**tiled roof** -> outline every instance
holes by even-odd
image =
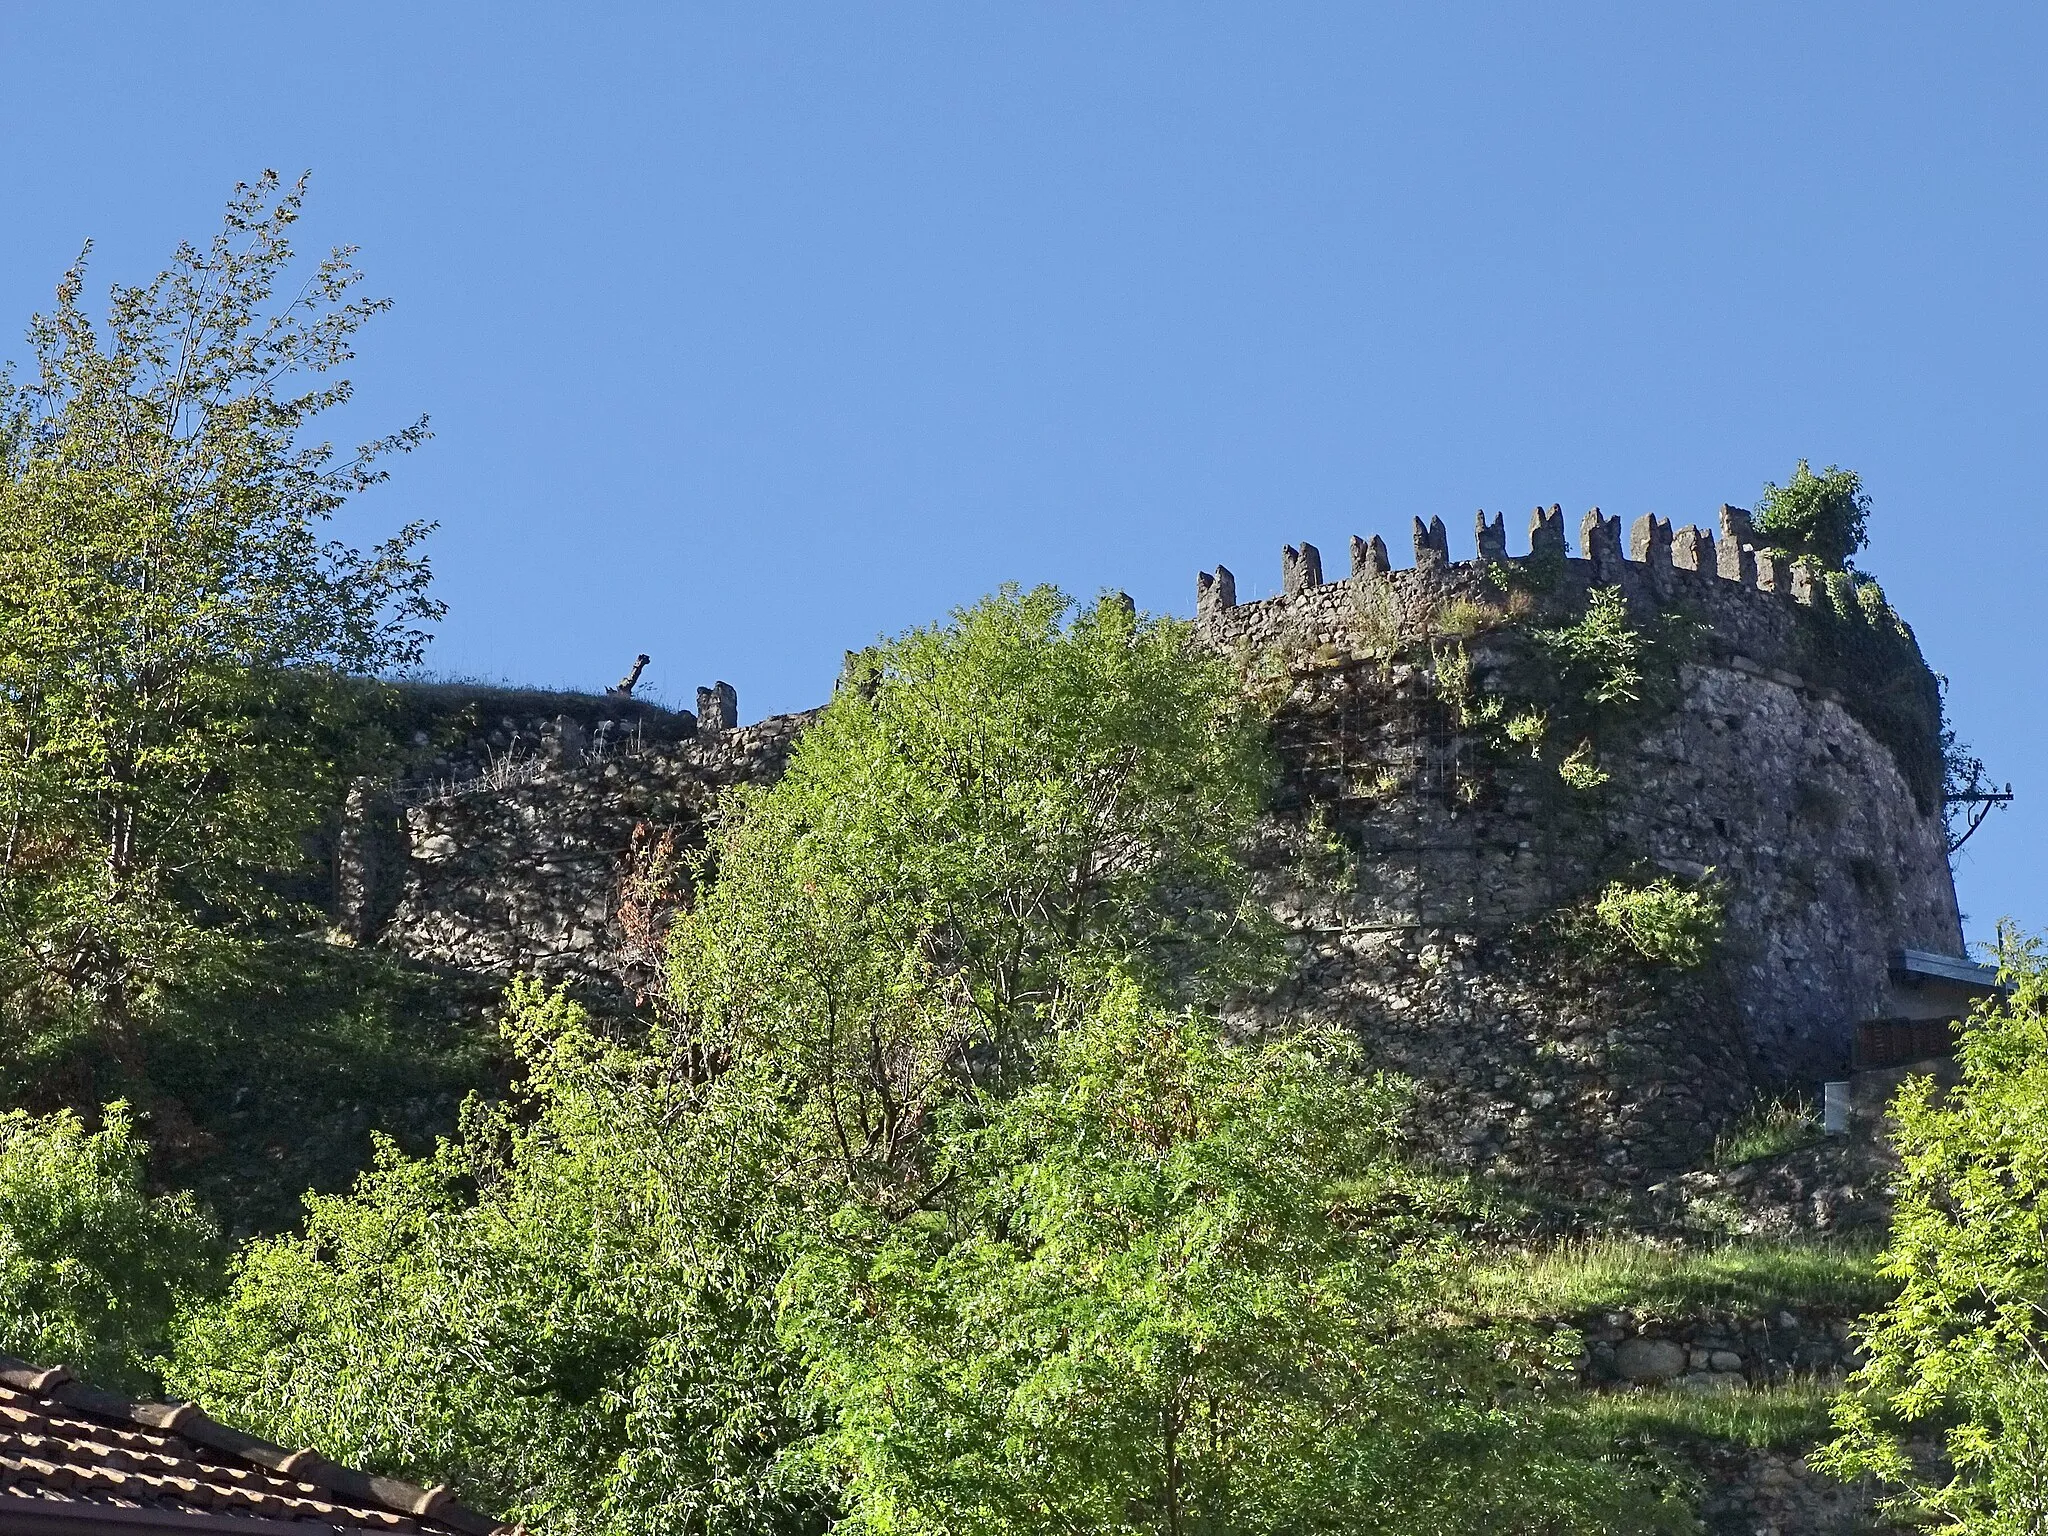
[[[446,1536],[513,1536],[512,1528],[461,1506],[445,1487],[427,1488],[342,1467],[309,1450],[290,1451],[218,1423],[190,1403],[137,1402],[72,1381],[64,1367],[43,1369],[0,1355],[0,1536],[95,1536],[166,1531],[323,1536],[327,1532],[386,1532]]]

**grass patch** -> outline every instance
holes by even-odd
[[[1819,1141],[1823,1134],[1821,1119],[1810,1102],[1794,1098],[1765,1103],[1750,1111],[1716,1142],[1712,1159],[1716,1167],[1727,1168],[1779,1155]]]
[[[180,997],[146,1042],[144,1068],[158,1178],[194,1191],[235,1235],[283,1230],[297,1223],[305,1190],[344,1190],[369,1160],[372,1132],[388,1133],[413,1153],[429,1150],[436,1136],[454,1132],[461,1100],[472,1090],[502,1093],[508,1072],[493,1020],[496,989],[401,961],[385,952],[344,948],[313,939],[288,939],[266,945],[234,974]]]
[[[1839,1395],[1838,1389],[1809,1380],[1797,1380],[1763,1389],[1707,1392],[1668,1388],[1587,1395],[1566,1409],[1585,1429],[1604,1438],[1645,1437],[1658,1441],[1703,1440],[1771,1450],[1804,1449],[1831,1435],[1830,1408]]]
[[[1892,1286],[1876,1274],[1877,1245],[1844,1241],[1750,1240],[1706,1248],[1673,1249],[1621,1238],[1605,1238],[1546,1247],[1497,1250],[1478,1265],[1470,1277],[1468,1304],[1476,1315],[1541,1318],[1626,1308],[1647,1317],[1688,1315],[1706,1311],[1763,1312],[1792,1305],[1856,1312],[1871,1310],[1890,1300]]]

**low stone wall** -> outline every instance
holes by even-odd
[[[1774,1156],[1726,1168],[1700,1168],[1651,1190],[1652,1225],[1668,1225],[1748,1236],[1787,1237],[1813,1233],[1871,1236],[1883,1233],[1891,1213],[1889,1185],[1896,1168],[1882,1122],[1859,1122],[1848,1136],[1833,1137]]]
[[[1644,1319],[1629,1311],[1605,1312],[1575,1320],[1586,1341],[1577,1365],[1582,1385],[1601,1390],[1673,1385],[1693,1390],[1720,1391],[1779,1384],[1800,1376],[1838,1382],[1864,1361],[1852,1338],[1854,1315],[1806,1308],[1782,1308],[1763,1315],[1716,1314],[1669,1320]]]
[[[1723,1394],[1765,1388],[1801,1378],[1836,1385],[1863,1363],[1849,1314],[1814,1308],[1781,1308],[1757,1315],[1722,1314],[1649,1321],[1627,1311],[1593,1314],[1575,1321],[1587,1342],[1577,1364],[1580,1384],[1591,1391],[1618,1392],[1655,1389]],[[1876,1512],[1884,1492],[1868,1478],[1847,1484],[1811,1468],[1806,1446],[1761,1448],[1710,1440],[1689,1440],[1680,1445],[1702,1488],[1695,1510],[1710,1536],[1883,1536],[1909,1528],[1885,1523]],[[1931,1465],[1939,1460],[1938,1446],[1920,1442],[1911,1448],[1916,1460]]]
[[[1887,1522],[1877,1512],[1883,1492],[1868,1479],[1846,1484],[1810,1468],[1801,1450],[1761,1449],[1725,1443],[1697,1442],[1687,1447],[1688,1457],[1705,1489],[1696,1511],[1708,1536],[1902,1536],[1918,1527]],[[1921,1447],[1922,1454],[1931,1460],[1933,1448]]]

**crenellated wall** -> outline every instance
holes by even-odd
[[[1645,867],[1696,878],[1712,868],[1727,898],[1727,929],[1715,973],[1758,1089],[1844,1074],[1857,1023],[1896,1012],[1888,960],[1901,947],[1964,954],[1938,791],[1925,783],[1930,755],[1938,772],[1938,696],[1907,630],[1842,599],[1843,590],[1759,547],[1746,512],[1724,507],[1719,534],[1643,517],[1624,548],[1619,520],[1588,513],[1571,556],[1557,507],[1532,517],[1530,554],[1510,559],[1501,518],[1478,519],[1475,560],[1453,562],[1442,522],[1414,523],[1414,566],[1393,570],[1381,539],[1352,539],[1350,577],[1323,581],[1319,551],[1306,543],[1283,551],[1281,596],[1240,605],[1229,570],[1202,574],[1197,591],[1200,632],[1225,649],[1285,657],[1289,693],[1277,724],[1292,815],[1318,810],[1353,852],[1336,890],[1319,893],[1297,1003],[1391,1038],[1412,1027],[1413,1011],[1384,1006],[1413,988],[1395,980],[1419,950],[1466,937],[1485,944]],[[1596,585],[1620,589],[1634,623],[1653,630],[1667,614],[1693,621],[1674,699],[1624,744],[1602,746],[1603,785],[1588,794],[1561,793],[1552,771],[1500,765],[1450,716],[1427,660],[1386,642],[1390,614],[1407,636],[1428,635],[1464,604],[1470,635],[1459,648],[1477,695],[1510,697],[1532,666],[1528,630],[1581,616]],[[1513,592],[1525,610],[1515,622],[1472,627],[1471,615],[1501,612]],[[1401,1052],[1413,1065],[1428,1044]]]
[[[1283,785],[1251,855],[1291,934],[1295,962],[1286,984],[1243,1010],[1250,1028],[1298,1018],[1340,1022],[1419,1086],[1414,1139],[1438,1160],[1580,1196],[1656,1194],[1710,1157],[1715,1137],[1763,1095],[1842,1073],[1856,1023],[1897,1012],[1886,965],[1894,949],[1963,954],[1939,797],[1938,696],[1909,634],[1869,591],[1792,566],[1760,545],[1745,513],[1725,507],[1717,531],[1587,515],[1573,553],[1558,507],[1533,516],[1528,554],[1510,556],[1504,518],[1478,518],[1471,559],[1455,560],[1441,520],[1413,525],[1414,565],[1395,569],[1381,537],[1350,540],[1350,574],[1329,581],[1313,544],[1283,550],[1281,595],[1240,604],[1228,569],[1198,578],[1197,631],[1284,694],[1274,725]],[[478,738],[434,742],[407,783],[359,787],[340,841],[338,923],[357,939],[493,978],[527,970],[576,984],[592,997],[631,995],[645,962],[620,908],[638,836],[696,842],[725,787],[776,778],[809,714],[738,727],[738,698],[723,684],[699,691],[697,716],[597,700],[472,707]],[[1605,784],[1572,791],[1551,765],[1504,754],[1445,700],[1446,654],[1474,699],[1516,699],[1544,663],[1533,632],[1581,618],[1596,586],[1618,589],[1638,627],[1690,620],[1668,698],[1599,750]],[[1727,899],[1727,931],[1711,965],[1693,973],[1590,966],[1557,944],[1553,919],[1615,880],[1663,870],[1691,880],[1712,869]]]

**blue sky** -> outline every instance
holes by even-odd
[[[1877,505],[1866,557],[1951,682],[1955,720],[2022,800],[1971,844],[1958,873],[1975,935],[2004,913],[2048,927],[2043,854],[2044,404],[2048,15],[2037,7],[680,4],[0,4],[0,121],[8,148],[0,229],[0,358],[88,235],[101,281],[153,272],[177,237],[207,233],[230,186],[265,167],[315,172],[307,245],[350,241],[396,310],[367,338],[350,437],[429,411],[438,437],[348,515],[351,535],[429,516],[448,618],[432,659],[446,673],[596,687],[648,650],[650,683],[675,702],[717,677],[737,685],[745,719],[819,701],[845,648],[932,617],[1004,580],[1127,589],[1147,607],[1190,612],[1197,567],[1229,563],[1247,596],[1277,588],[1281,542],[1403,531],[1414,512],[1467,532],[1474,507],[1505,511],[1517,531],[1536,502],[1700,521],[1807,458],[1859,468]]]

